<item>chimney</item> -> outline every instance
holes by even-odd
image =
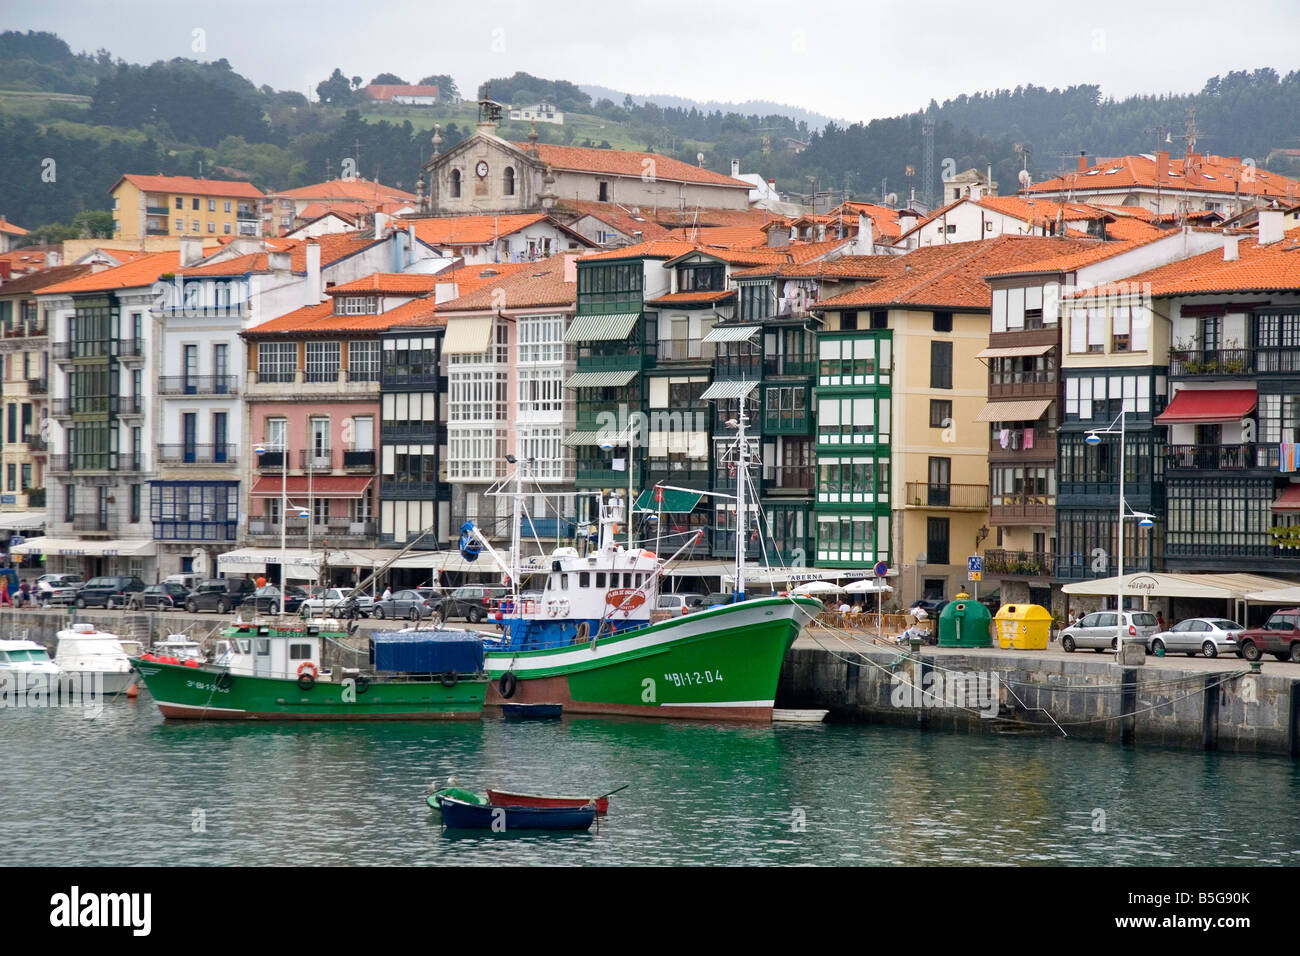
[[[320,245],[313,237],[306,242],[307,299],[309,304],[319,304],[322,300],[323,291],[322,286]]]
[[[577,283],[577,262],[578,256],[574,255],[566,255],[564,258],[564,264],[563,281],[566,283]]]
[[[285,273],[291,270],[291,254],[286,251],[272,251],[268,253],[268,268],[275,273]]]
[[[436,284],[435,289],[435,305],[450,301],[458,298],[458,285],[454,282],[441,282]]]
[[[1230,261],[1235,261],[1239,259],[1239,237],[1235,235],[1230,234],[1225,230],[1223,238],[1223,259],[1225,262]]]
[[[1280,209],[1259,209],[1258,216],[1258,241],[1260,245],[1268,245],[1282,240],[1284,236],[1284,212]]]
[[[186,268],[194,265],[202,259],[202,239],[197,236],[182,236],[180,242],[179,267]]]
[[[738,178],[740,174],[740,160],[734,158],[730,161],[731,169],[731,178]]]
[[[417,239],[416,231],[414,223],[410,223],[407,230],[408,234],[407,249],[409,260],[408,264],[412,264],[416,261]]]
[[[45,267],[51,268],[62,265],[62,256],[60,252],[52,249],[45,252]]]
[[[874,247],[874,233],[872,220],[865,213],[858,213],[858,230],[854,245],[855,252],[860,255],[871,255]]]
[[[1077,162],[1077,172],[1084,172],[1088,167],[1087,156],[1086,151],[1081,150]]]
[[[376,239],[383,239],[388,226],[388,221],[389,217],[384,212],[376,211],[374,215],[374,231]]]
[[[0,260],[0,283],[9,281],[12,275],[12,264],[8,261]]]
[[[824,223],[818,223],[816,226],[816,241],[821,242],[826,240],[826,227]]]
[[[1169,162],[1169,154],[1168,150],[1162,150],[1157,152],[1156,156],[1155,179],[1157,183],[1162,183],[1166,182],[1168,178]]]

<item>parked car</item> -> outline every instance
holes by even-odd
[[[186,599],[185,608],[190,613],[212,610],[222,614],[228,613],[241,604],[256,591],[255,583],[247,578],[214,578],[201,581],[198,586]]]
[[[75,601],[76,593],[85,582],[81,575],[73,573],[61,574],[44,574],[37,579],[34,592],[37,603],[41,605],[58,604],[70,604]]]
[[[660,594],[655,610],[668,612],[673,616],[684,615],[696,610],[704,609],[710,606],[705,595],[692,592],[684,592],[671,594]]]
[[[1155,654],[1161,648],[1170,653],[1182,652],[1192,657],[1201,652],[1205,658],[1214,658],[1220,653],[1239,654],[1238,636],[1246,629],[1241,625],[1227,619],[1209,618],[1194,618],[1179,622],[1173,627],[1152,636],[1148,641],[1148,652]]]
[[[1073,625],[1062,630],[1060,639],[1063,651],[1071,652],[1078,648],[1091,648],[1095,650],[1116,649],[1118,619],[1115,610],[1089,613]],[[1160,630],[1154,613],[1144,611],[1124,611],[1123,632],[1127,637],[1141,637],[1146,644]]]
[[[167,576],[162,583],[167,584],[178,584],[183,587],[188,591],[193,591],[197,586],[201,576],[193,572],[179,572]]]
[[[456,589],[443,599],[439,612],[441,619],[445,621],[463,617],[471,623],[477,623],[484,620],[491,612],[495,602],[510,594],[510,588],[501,586],[468,585]]]
[[[373,603],[372,616],[378,619],[400,619],[419,620],[432,617],[436,609],[434,604],[416,589],[404,589],[392,593],[387,599],[382,599]]]
[[[137,576],[99,576],[91,579],[78,590],[74,602],[79,609],[91,606],[102,606],[109,610],[115,607],[125,607],[129,604],[132,594],[145,591],[145,583]]]
[[[148,586],[142,591],[131,596],[129,606],[132,610],[168,610],[183,606],[191,592],[179,583],[164,581],[163,583]]]
[[[927,617],[937,621],[942,611],[950,602],[943,599],[921,599],[916,601],[911,605],[910,610],[914,610],[917,608],[924,610]]]
[[[1257,661],[1266,651],[1280,660],[1300,661],[1300,609],[1293,608],[1275,611],[1262,627],[1245,629],[1236,637],[1241,656],[1249,661]]]
[[[352,588],[314,588],[306,599],[301,603],[299,612],[304,616],[338,616],[344,609],[353,590]],[[370,596],[358,591],[354,596],[360,617],[369,617],[373,610],[375,602]]]
[[[279,588],[274,585],[265,585],[246,597],[240,606],[260,613],[279,614],[281,609],[281,597]],[[306,590],[300,586],[290,585],[286,588],[284,599],[284,612],[289,613],[297,613],[308,596]]]

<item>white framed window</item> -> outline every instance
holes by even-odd
[[[380,342],[376,340],[354,340],[348,342],[349,362],[349,380],[354,381],[378,381],[380,368]]]
[[[518,408],[520,417],[524,418],[540,415],[551,415],[563,412],[563,368],[520,368],[518,372]]]
[[[505,456],[507,452],[507,429],[496,427],[452,427],[448,431],[448,446],[449,450],[448,479],[491,479],[501,477],[505,474]]]
[[[563,429],[559,427],[533,427],[521,430],[517,435],[519,459],[529,463],[529,469],[526,473],[537,479],[562,479],[567,477],[566,470],[565,449],[562,444]]]
[[[298,346],[293,342],[263,342],[258,345],[258,382],[293,382],[297,368]]]
[[[310,382],[337,382],[340,365],[341,349],[339,341],[307,341],[306,346],[306,372],[305,381]]]
[[[378,296],[336,296],[334,313],[340,315],[361,315],[378,314]]]
[[[558,315],[525,316],[518,318],[517,325],[519,340],[518,360],[520,364],[539,363],[558,363],[564,361],[564,316]]]
[[[449,404],[448,413],[449,421],[484,421],[488,422],[505,421],[507,416],[508,373],[504,371],[486,370],[452,371],[448,377]]]

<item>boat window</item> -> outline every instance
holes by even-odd
[[[582,588],[586,588],[590,586],[590,576],[588,572],[581,572],[579,575],[578,585]]]
[[[246,639],[242,639],[237,642],[238,646],[238,653],[246,655],[250,654],[251,646],[251,642]]]
[[[644,581],[644,573],[636,573],[634,577],[635,587],[640,588]]]
[[[549,589],[554,591],[559,589],[559,574],[554,573],[550,575]]]
[[[569,574],[560,574],[560,590],[568,590],[569,586]]]
[[[623,584],[624,588],[629,588],[633,587],[632,580],[633,582],[633,576],[631,572],[625,572],[623,576]]]
[[[258,655],[270,655],[270,640],[260,638],[257,642],[256,651]]]
[[[10,659],[8,653],[0,650],[0,663],[9,663]]]
[[[606,588],[606,576],[605,572],[596,572],[595,577],[595,586],[598,588]]]
[[[312,649],[310,644],[290,644],[289,649],[289,656],[290,660],[309,660],[312,656]]]

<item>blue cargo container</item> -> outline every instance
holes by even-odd
[[[395,633],[374,634],[370,640],[370,661],[377,671],[429,674],[454,671],[460,674],[472,674],[482,671],[484,660],[481,639],[475,636],[432,632],[414,633]]]

